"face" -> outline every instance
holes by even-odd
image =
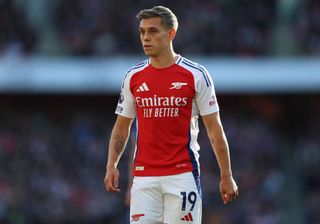
[[[160,55],[164,52],[168,50],[170,50],[170,45],[174,37],[175,31],[174,29],[167,30],[164,27],[161,23],[161,18],[159,17],[156,17],[152,18],[142,19],[140,22],[139,33],[140,31],[140,38],[142,45],[145,54],[151,57],[156,57]]]

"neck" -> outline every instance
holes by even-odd
[[[167,52],[157,56],[151,56],[150,59],[151,65],[156,68],[165,68],[170,66],[175,63],[178,57],[178,55],[172,50],[171,50]]]

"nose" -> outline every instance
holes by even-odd
[[[150,35],[146,32],[147,33],[143,34],[142,39],[145,41],[149,41],[150,39]]]

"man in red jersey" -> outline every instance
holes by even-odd
[[[197,137],[199,131],[197,118],[201,115],[221,172],[220,189],[222,200],[226,204],[238,197],[238,188],[233,178],[228,145],[219,116],[219,108],[215,93],[213,82],[207,70],[202,66],[175,53],[172,45],[178,26],[177,18],[170,9],[162,6],[158,6],[143,10],[138,13],[140,38],[144,52],[150,58],[132,67],[127,73],[122,84],[120,96],[116,110],[117,118],[111,134],[106,174],[104,182],[107,192],[120,192],[118,184],[119,174],[117,166],[126,144],[133,118],[136,118],[136,144],[133,169],[134,177],[131,192],[131,199],[130,214],[132,223],[143,223],[147,224],[166,223],[170,224],[181,223],[201,223],[202,204],[201,199],[199,160]]]

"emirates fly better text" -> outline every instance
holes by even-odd
[[[138,107],[143,108],[143,115],[145,118],[158,117],[178,117],[179,113],[179,107],[183,107],[187,105],[187,97],[178,97],[174,96],[166,97],[160,97],[156,95],[152,96],[154,97],[136,97],[136,103]]]

